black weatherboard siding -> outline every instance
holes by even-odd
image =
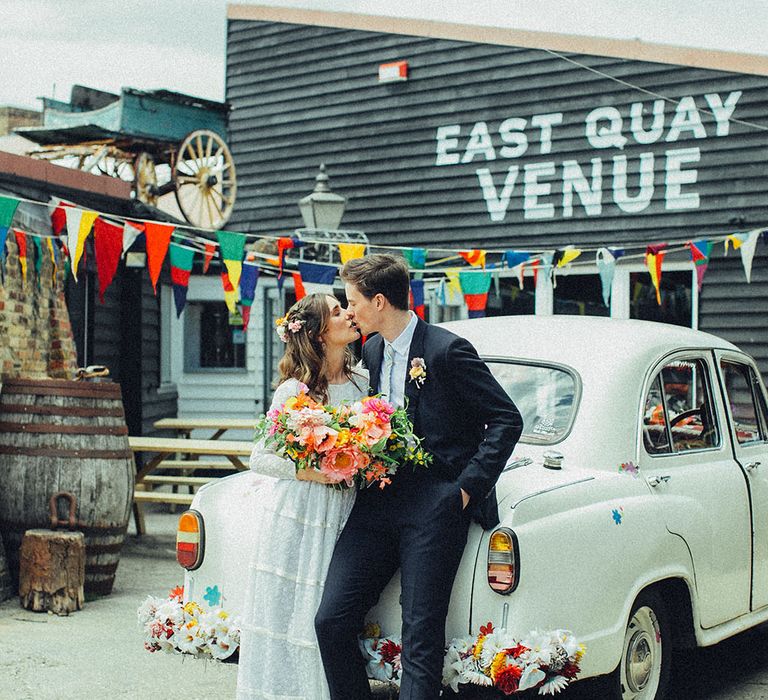
[[[655,98],[574,65],[544,51],[324,27],[230,19],[227,67],[227,100],[231,103],[230,142],[238,168],[238,200],[229,229],[273,233],[301,224],[296,202],[311,190],[318,163],[326,161],[333,190],[350,198],[342,225],[366,231],[372,241],[389,244],[539,248],[543,246],[610,244],[680,239],[765,225],[768,147],[765,132],[705,113],[713,107],[706,94],[727,104],[729,96],[739,91],[731,117],[767,126],[768,77],[569,53],[569,57],[600,71],[678,100],[694,110],[679,114],[674,135],[676,105],[664,103],[663,129],[654,143],[638,143],[631,130],[632,103],[643,104],[642,129],[651,130]],[[629,214],[614,202],[614,158],[626,158],[626,198],[640,194],[640,155],[653,164],[653,195],[648,206]],[[621,119],[623,146],[594,147],[586,137],[587,116],[599,107],[614,107]],[[600,214],[587,211],[578,192],[572,194],[572,212],[565,213],[562,182],[566,166],[594,188],[594,159],[601,161]],[[409,81],[378,85],[377,66],[401,58],[409,62]],[[502,148],[513,149],[518,132],[507,122],[505,138],[498,131],[507,118],[526,119],[527,151],[516,157],[504,157]],[[542,128],[532,124],[532,117],[562,112],[562,123],[552,125],[551,143],[542,143]],[[469,161],[437,166],[438,128],[447,128],[445,158]],[[539,195],[526,219],[525,176],[535,179],[527,194],[542,186],[551,190]],[[667,201],[670,160],[673,180],[677,176],[678,210]],[[502,212],[491,218],[482,185],[490,180],[494,188],[488,196]],[[506,205],[503,190],[511,166],[519,170]],[[465,153],[474,129],[474,155]],[[595,124],[600,130],[611,126],[605,118]]]

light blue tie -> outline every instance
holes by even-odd
[[[385,395],[389,401],[392,401],[391,391],[392,389],[392,374],[394,365],[395,351],[391,344],[385,344],[384,354],[382,390],[381,393]]]

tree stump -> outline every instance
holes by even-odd
[[[85,557],[85,541],[82,533],[41,529],[32,529],[26,531],[23,537],[20,552],[20,571],[19,594],[22,607],[29,610],[42,612],[49,611],[60,616],[82,609],[84,602]]]

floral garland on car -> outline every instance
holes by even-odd
[[[578,643],[570,632],[563,630],[548,632],[531,632],[519,641],[503,630],[496,631],[490,622],[480,628],[480,632],[476,637],[456,638],[449,644],[444,661],[442,683],[458,694],[460,685],[474,685],[492,687],[507,695],[538,687],[538,695],[554,695],[562,690],[576,677],[580,670],[579,664],[584,653],[584,645]],[[378,625],[369,625],[360,641],[360,647],[367,662],[367,673],[370,678],[393,683],[399,686],[401,677],[401,643],[398,637],[381,637]]]
[[[165,599],[148,596],[137,612],[138,622],[144,633],[144,647],[148,652],[164,651],[170,653],[179,653],[201,658],[210,658],[223,661],[229,657],[239,648],[240,638],[240,629],[238,621],[220,607],[214,606],[206,610],[193,601],[183,603],[183,587],[177,587],[171,591],[170,597]]]

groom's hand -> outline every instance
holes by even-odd
[[[464,489],[460,489],[462,497],[463,507],[465,510],[470,500],[470,496],[469,495]]]

